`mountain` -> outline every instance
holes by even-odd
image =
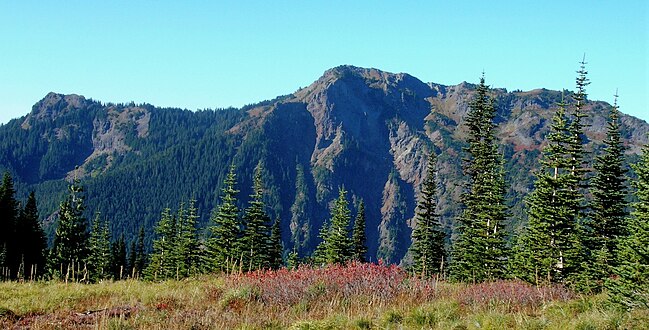
[[[373,261],[379,258],[396,263],[406,255],[419,188],[430,151],[439,152],[440,212],[448,233],[452,233],[462,184],[461,160],[466,132],[463,121],[476,86],[468,83],[451,86],[423,82],[412,76],[350,66],[341,66],[326,71],[317,81],[295,93],[241,108],[195,111],[158,108],[148,104],[106,104],[76,95],[49,94],[35,105],[29,114],[0,127],[0,169],[12,172],[20,198],[32,189],[36,191],[43,220],[51,233],[52,215],[65,192],[67,179],[79,178],[86,188],[88,213],[101,212],[110,222],[113,233],[133,240],[140,226],[144,226],[150,241],[153,227],[163,207],[174,207],[179,201],[195,198],[205,224],[213,207],[218,204],[219,189],[229,165],[234,164],[237,169],[241,201],[247,200],[252,182],[252,170],[260,160],[266,165],[265,179],[269,186],[267,201],[273,213],[281,218],[286,250],[296,248],[302,256],[313,250],[318,241],[317,232],[329,213],[329,205],[336,198],[338,186],[345,185],[354,206],[363,198],[367,212],[369,253]],[[531,190],[545,134],[562,92],[543,89],[509,92],[503,89],[492,89],[498,111],[499,137],[505,157],[512,209],[510,228],[514,228],[525,222],[522,210],[524,196]],[[601,146],[609,104],[601,101],[588,101],[586,122],[587,150],[594,154]],[[648,142],[649,124],[632,116],[622,115],[622,131],[630,162],[634,161],[641,146]]]

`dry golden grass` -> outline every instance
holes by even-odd
[[[579,297],[562,288],[536,288],[520,282],[503,281],[478,285],[466,285],[414,279],[397,268],[375,265],[350,265],[325,269],[304,268],[294,271],[265,272],[227,276],[210,275],[178,281],[148,282],[131,280],[93,284],[64,283],[58,282],[0,283],[0,328],[59,329],[642,329],[649,326],[649,311],[622,312],[608,305],[604,295]]]

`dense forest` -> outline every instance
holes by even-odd
[[[115,153],[99,155],[69,173],[72,178],[51,219],[52,241],[48,244],[37,206],[38,193],[31,192],[24,205],[17,200],[12,173],[5,172],[0,190],[0,259],[4,279],[51,278],[87,282],[134,277],[155,280],[186,277],[206,273],[295,267],[302,263],[321,265],[371,261],[370,242],[383,238],[369,235],[366,206],[371,196],[349,196],[346,182],[339,182],[329,194],[316,196],[320,200],[335,193],[337,197],[326,202],[328,215],[319,228],[312,254],[301,250],[292,227],[290,240],[284,232],[287,214],[293,216],[308,204],[297,200],[309,198],[305,186],[315,184],[304,178],[304,167],[285,167],[287,176],[296,170],[297,179],[290,213],[281,212],[281,198],[276,189],[283,179],[268,173],[270,155],[250,156],[273,148],[255,148],[259,142],[272,145],[272,141],[256,140],[236,145],[238,161],[227,155],[236,143],[222,129],[241,130],[240,111],[226,110],[200,113],[176,137],[157,140],[154,134],[170,134],[161,120],[147,128],[151,145],[165,144],[165,155],[151,155],[177,175],[156,179],[162,172],[135,162],[126,167],[131,174],[120,178],[119,171],[105,176],[93,175],[92,162],[129,163],[130,153],[120,159]],[[516,278],[535,284],[561,283],[581,292],[594,293],[608,287],[612,300],[629,307],[649,307],[649,252],[649,146],[645,145],[639,158],[632,166],[634,179],[630,180],[623,126],[616,101],[608,107],[602,146],[589,151],[585,130],[589,122],[586,87],[590,84],[583,61],[577,75],[575,92],[560,94],[533,176],[533,187],[520,206],[510,202],[511,186],[520,184],[507,175],[508,154],[497,134],[502,123],[494,96],[482,76],[469,102],[460,154],[462,177],[452,233],[442,219],[441,205],[450,193],[440,181],[440,174],[447,170],[438,163],[448,151],[433,147],[425,162],[413,224],[402,265],[423,278],[436,277],[459,282],[480,282]],[[141,209],[152,206],[134,199],[126,206],[119,196],[88,195],[78,176],[104,180],[102,186],[125,186],[163,198],[168,192],[143,182],[171,181],[185,197],[159,211],[157,217],[132,228],[112,219],[111,205]],[[49,160],[34,173],[28,172],[29,166],[13,174],[26,181],[53,178],[80,160],[51,143],[47,147],[25,138],[25,147]],[[196,159],[226,167],[224,177],[217,166],[212,175],[201,178],[220,188],[215,206],[205,218],[205,193],[186,184],[186,174],[197,168],[191,162]],[[66,126],[68,130],[56,132],[75,146],[75,152],[95,154],[99,148],[85,145],[80,126]],[[112,148],[135,148],[144,155],[151,150],[133,135],[108,142]],[[210,143],[185,149],[172,142],[194,135],[210,135]],[[526,224],[519,231],[508,222],[519,206]],[[146,113],[134,111],[126,114],[141,122]],[[170,111],[168,121],[181,122],[180,113]],[[35,160],[13,156],[11,164]],[[251,173],[238,172],[238,168],[254,168]],[[235,164],[254,160],[258,162],[239,167]],[[142,127],[128,131],[144,135]],[[401,180],[397,174],[390,174],[388,180]],[[141,183],[131,181],[135,171]],[[280,157],[272,166],[282,168]],[[39,121],[24,121],[34,126]],[[222,125],[218,131],[211,123]],[[388,248],[396,249],[403,241]],[[82,115],[97,116],[89,111]]]

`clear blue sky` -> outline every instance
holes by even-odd
[[[649,120],[649,14],[647,1],[426,1],[169,1],[54,1],[2,0],[0,8],[0,123],[27,114],[33,104],[49,92],[74,93],[105,102],[146,102],[159,106],[169,106],[193,109],[238,106],[290,93],[316,80],[326,69],[343,64],[377,68],[392,72],[407,72],[424,81],[451,85],[465,81],[476,82],[484,69],[488,85],[526,90],[542,87],[553,89],[573,89],[578,62],[585,52],[592,83],[588,89],[591,98],[612,102],[614,91],[619,89],[621,111]]]

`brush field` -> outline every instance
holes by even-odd
[[[54,282],[0,282],[0,328],[5,329],[645,329],[649,328],[649,310],[640,310],[629,312],[621,311],[607,302],[606,295],[580,296],[563,287],[537,287],[518,281],[501,281],[477,284],[456,284],[435,279],[423,280],[413,277],[397,267],[371,264],[352,264],[345,266],[330,266],[325,268],[301,267],[297,269],[225,275],[209,275],[176,281],[152,282],[129,280],[91,284]]]

